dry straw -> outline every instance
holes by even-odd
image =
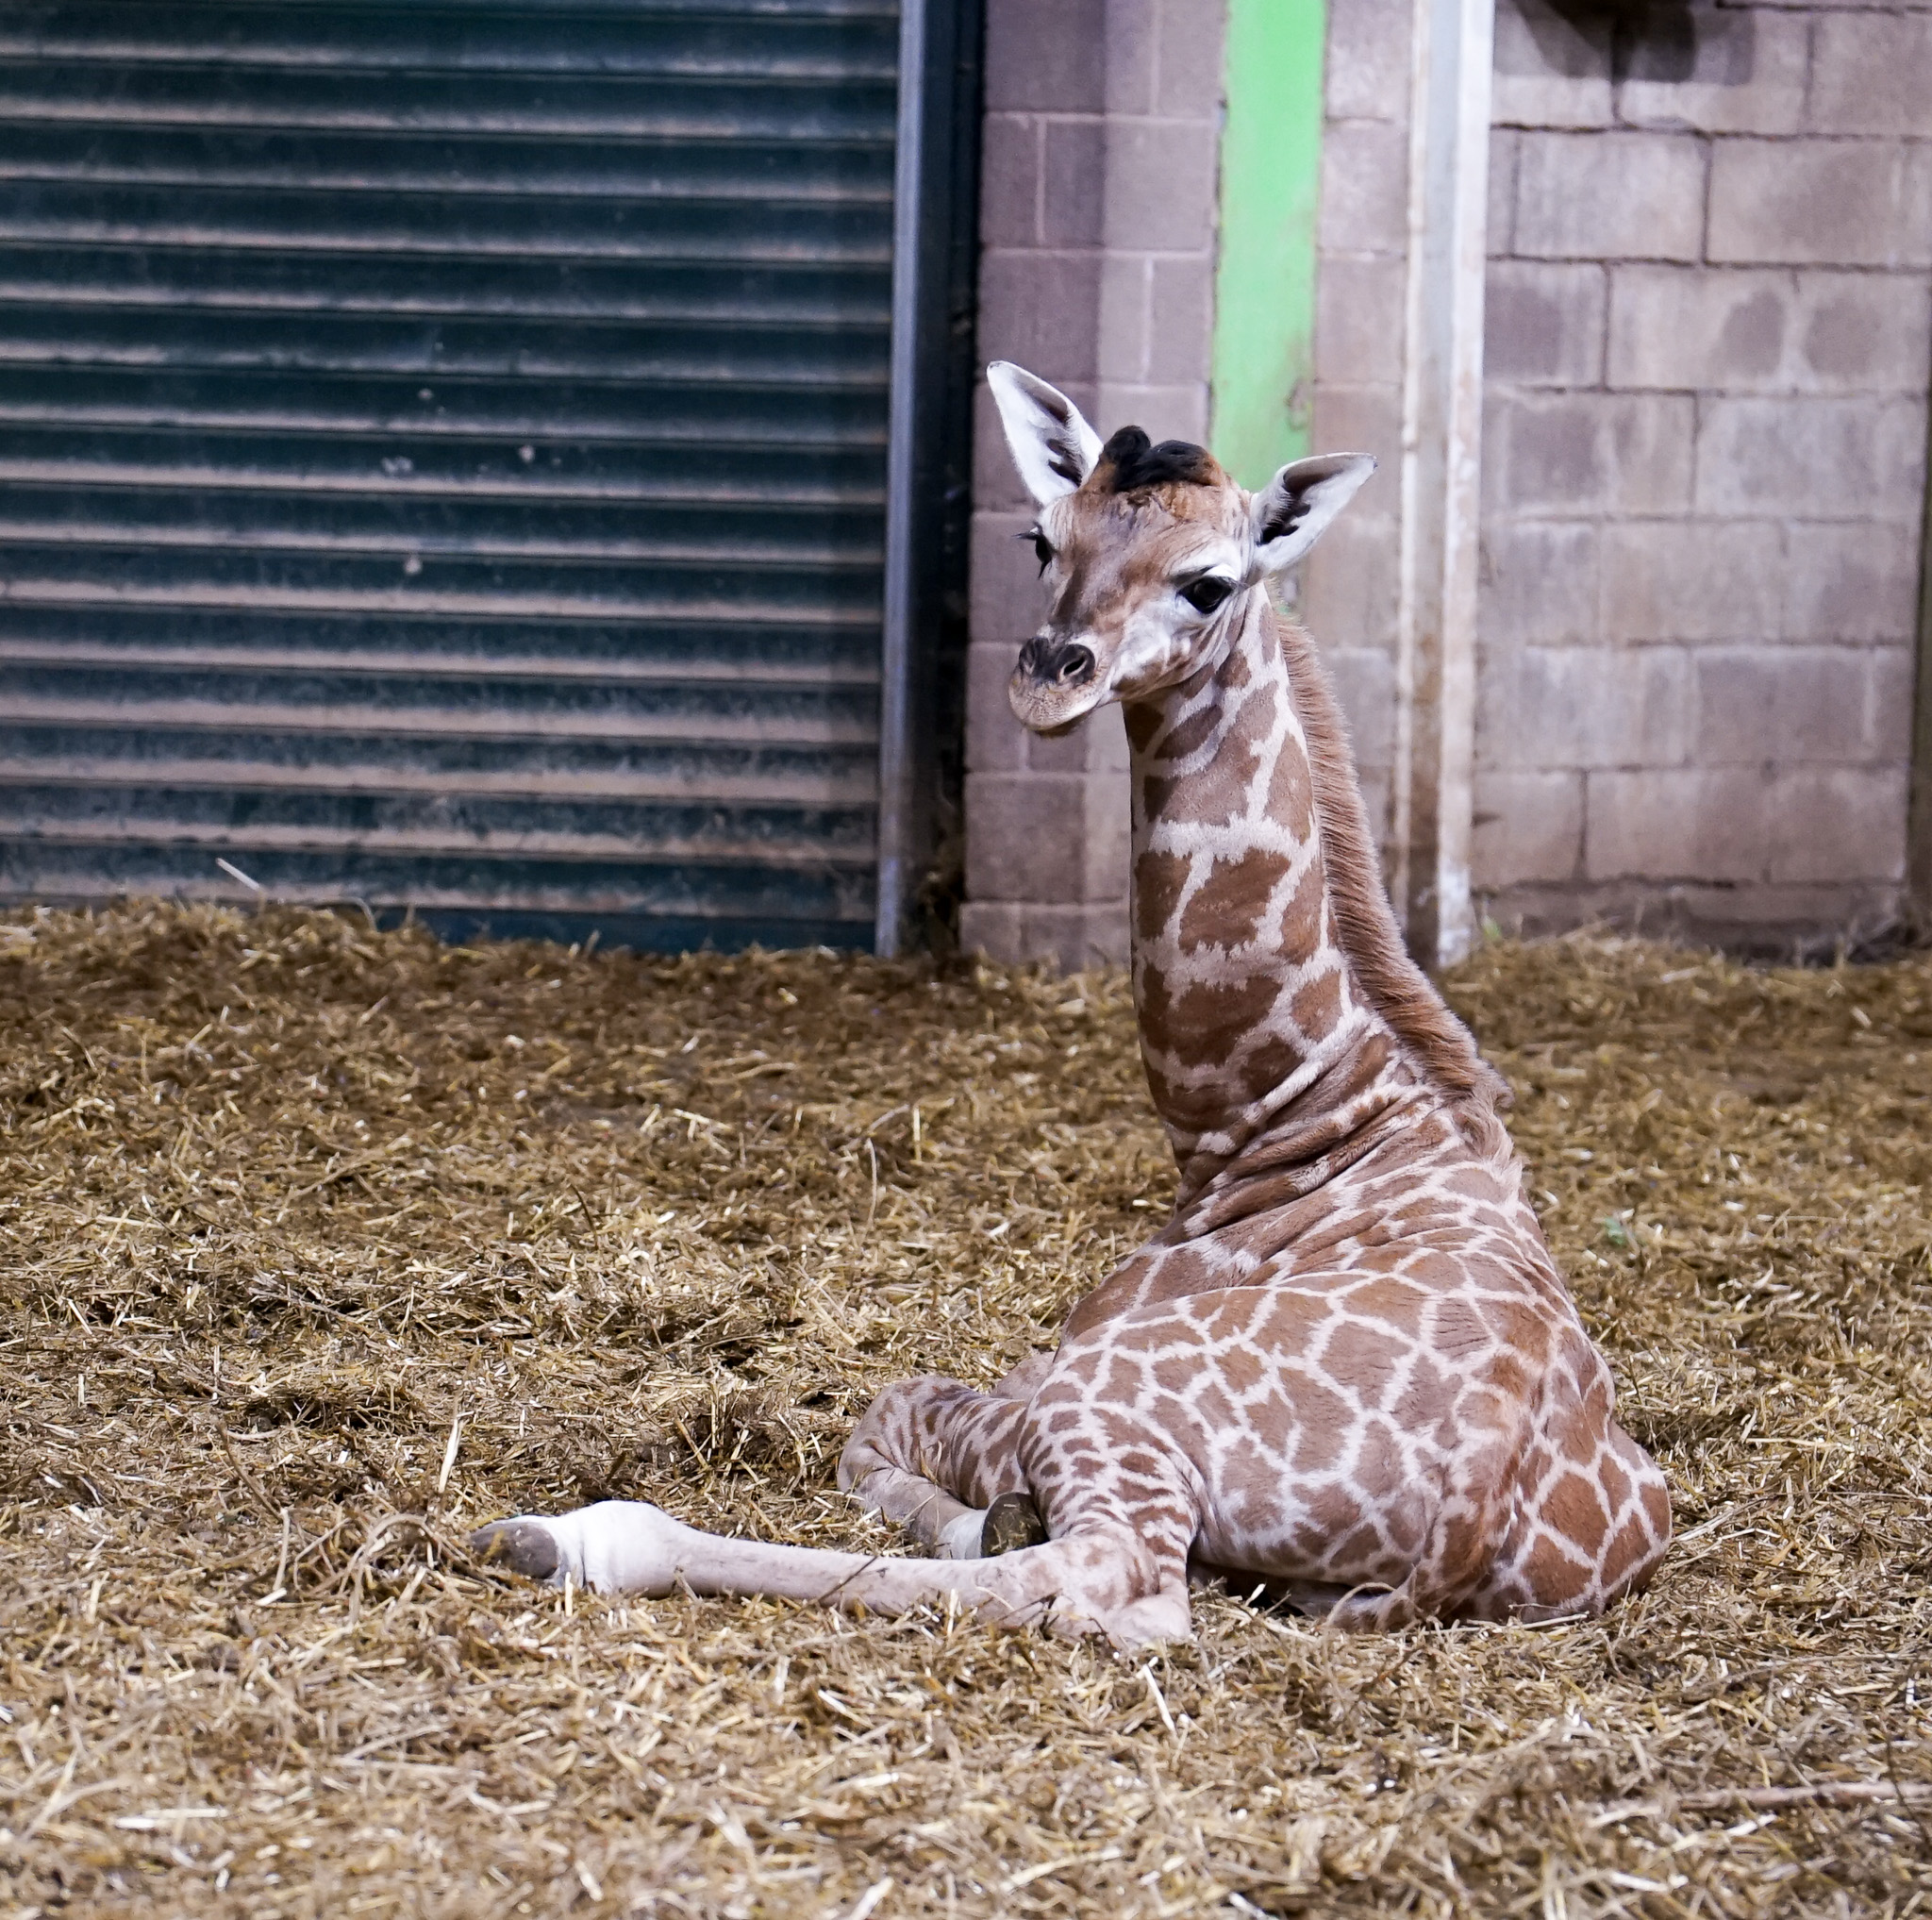
[[[525,945],[465,950],[320,913],[137,908],[0,924],[0,1282],[8,1423],[0,1469],[0,1887],[17,1913],[962,1915],[1343,1912],[1905,1914],[1932,1896],[1932,1676],[1925,1664],[1932,1492],[1932,962],[1781,973],[1615,940],[1490,949],[1460,972],[1453,993],[1519,1091],[1515,1125],[1551,1234],[1622,1382],[1627,1419],[1671,1473],[1681,1536],[1652,1593],[1597,1624],[1347,1638],[1207,1594],[1195,1644],[1143,1661],[933,1612],[879,1622],[757,1602],[612,1603],[525,1586],[470,1564],[458,1543],[482,1518],[614,1494],[648,1495],[689,1519],[807,1542],[893,1544],[835,1494],[830,1470],[848,1422],[884,1381],[933,1369],[990,1382],[1164,1212],[1172,1172],[1147,1115],[1121,979],[877,964],[814,954],[661,961]]]

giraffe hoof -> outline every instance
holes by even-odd
[[[479,1528],[469,1537],[469,1548],[479,1560],[502,1565],[512,1572],[541,1581],[553,1578],[561,1560],[557,1542],[547,1528],[530,1520],[507,1520]]]
[[[989,1506],[981,1530],[980,1549],[982,1558],[996,1557],[1014,1550],[1045,1544],[1051,1537],[1030,1494],[1011,1492],[998,1495]]]

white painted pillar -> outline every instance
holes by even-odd
[[[1426,966],[1447,965],[1468,952],[1474,931],[1471,875],[1487,195],[1494,0],[1414,0],[1407,304],[1405,350],[1397,703],[1391,887],[1412,953]]]

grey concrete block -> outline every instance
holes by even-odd
[[[1332,526],[1303,565],[1297,617],[1325,648],[1366,648],[1391,651],[1395,645],[1399,578],[1399,537],[1395,522],[1353,522],[1345,515]]]
[[[1614,387],[1683,389],[1739,393],[1921,392],[1932,354],[1932,297],[1923,275],[1631,265],[1615,268],[1611,274],[1608,379]]]
[[[1091,716],[1085,726],[1089,743],[1089,767],[1093,772],[1123,776],[1123,793],[1126,791],[1124,783],[1130,765],[1130,756],[1123,708],[1117,704],[1109,704]]]
[[[1076,908],[1028,907],[1021,914],[1022,941],[1027,961],[1049,961],[1066,974],[1104,967],[1120,967],[1127,963],[1129,949],[1128,906],[1124,894],[1118,900],[1087,904]]]
[[[1889,767],[1786,769],[1779,773],[1766,798],[1766,812],[1773,830],[1767,877],[1774,882],[1842,883],[1858,880],[1893,881],[1903,878],[1907,768],[1901,764]]]
[[[1413,8],[1408,0],[1348,0],[1348,4],[1327,8],[1324,87],[1326,115],[1332,120],[1365,119],[1407,123]]]
[[[1500,125],[1538,128],[1580,128],[1607,126],[1612,121],[1611,38],[1613,22],[1607,9],[1586,9],[1570,4],[1559,8],[1544,0],[1500,0],[1496,8],[1492,120]]]
[[[1514,130],[1501,127],[1491,127],[1487,194],[1486,246],[1491,259],[1507,257],[1514,253],[1514,233],[1520,138]]]
[[[980,220],[980,240],[985,246],[1031,248],[1040,245],[1041,171],[1044,123],[1036,115],[989,114],[983,123]]]
[[[970,632],[974,643],[1016,648],[1041,625],[1047,609],[1047,593],[1035,578],[1036,567],[1030,549],[1018,536],[1030,523],[1030,513],[981,511],[974,513],[970,536]]]
[[[1694,136],[1655,132],[1548,133],[1524,134],[1520,138],[1514,245],[1518,255],[1541,258],[1693,259],[1700,256],[1704,225],[1705,148]]]
[[[1854,648],[1701,648],[1693,656],[1697,720],[1695,760],[1706,765],[1858,760],[1870,757],[1868,655]]]
[[[1643,879],[1652,881],[1736,882],[1761,879],[1767,873],[1776,830],[1768,813],[1769,781],[1757,770],[1687,768],[1672,770],[1602,770],[1586,776],[1584,875],[1591,880]]]
[[[1014,641],[970,644],[968,651],[966,733],[966,762],[969,772],[1017,773],[1026,765],[1025,731],[1011,711],[1006,688],[1019,650]]]
[[[966,893],[971,903],[1009,902],[1058,907],[1125,900],[1130,853],[1128,778],[1124,772],[1050,774],[1031,771],[1018,774],[969,773],[966,783]]]
[[[1324,381],[1315,385],[1311,425],[1311,443],[1317,452],[1368,452],[1379,461],[1378,471],[1348,508],[1348,522],[1393,521],[1399,503],[1401,442],[1401,393],[1393,385],[1354,386]]]
[[[960,909],[959,936],[962,950],[1003,965],[1019,965],[1032,958],[1024,950],[1022,922],[1024,910],[1018,903],[967,900]]]
[[[1628,42],[1627,70],[1615,90],[1616,117],[1626,125],[1649,127],[1686,127],[1707,133],[1789,133],[1799,129],[1804,111],[1809,59],[1808,22],[1759,9],[1695,3],[1678,15],[1682,30],[1674,35],[1634,34]]]
[[[1486,275],[1485,375],[1486,381],[1533,386],[1591,387],[1603,379],[1607,275],[1600,265],[1492,259]]]
[[[1161,115],[1213,121],[1225,98],[1224,79],[1225,0],[1159,0],[1157,15],[1157,55],[1153,110]]]
[[[1810,264],[1917,268],[1932,265],[1932,151],[1921,145],[1818,140],[1768,141],[1742,139],[1717,142],[1712,152],[1707,257],[1715,262]]]
[[[968,773],[966,783],[967,843],[965,889],[970,899],[1072,903],[1086,898],[1088,775],[1027,774]]]
[[[1028,769],[1044,773],[1074,773],[1126,776],[1128,760],[1123,712],[1118,703],[1109,703],[1082,720],[1070,733],[1055,739],[1034,734],[1025,735],[1024,747]]]
[[[1102,262],[1097,254],[988,251],[982,255],[979,280],[978,346],[980,359],[1011,359],[1064,389],[1069,381],[1090,381],[1096,376],[1096,331]]]
[[[1598,638],[1600,524],[1575,521],[1542,522],[1504,520],[1487,524],[1482,530],[1478,626],[1485,647],[1586,645]]]
[[[1138,253],[1108,253],[1103,257],[1098,319],[1097,357],[1102,382],[1143,383],[1147,380],[1150,345],[1152,257]],[[1205,377],[1205,363],[1190,369],[1194,377]]]
[[[1611,642],[1710,641],[1767,642],[1778,638],[1782,614],[1784,540],[1780,525],[1765,522],[1707,522],[1674,520],[1611,522],[1602,532],[1600,631]]]
[[[1406,305],[1406,261],[1398,256],[1363,258],[1327,254],[1321,259],[1318,271],[1315,365],[1323,382],[1401,384]]]
[[[1866,727],[1873,760],[1877,764],[1908,762],[1911,752],[1915,668],[1912,645],[1910,642],[1874,646],[1867,652],[1869,706]]]
[[[1690,499],[1695,422],[1694,403],[1687,395],[1509,392],[1506,390],[1491,393],[1485,413],[1483,474],[1486,516],[1516,513],[1536,516],[1597,513],[1652,513],[1680,509]]]
[[[1402,253],[1407,244],[1407,128],[1393,123],[1335,122],[1327,129],[1323,145],[1319,232],[1319,244],[1328,251]]]
[[[1812,80],[1807,121],[1811,129],[1827,134],[1886,135],[1923,138],[1932,131],[1932,16],[1871,13],[1822,18],[1814,28]]]
[[[1799,275],[1799,353],[1805,377],[1798,383],[1819,392],[1863,389],[1918,394],[1924,390],[1924,370],[1932,354],[1932,290],[1924,276],[1814,274]]]
[[[1903,520],[1825,524],[1792,522],[1787,528],[1783,631],[1789,640],[1824,643],[1876,642],[1907,644],[1913,632],[1918,609],[1920,533],[1916,522]]]
[[[1206,379],[1170,384],[1108,382],[1100,390],[1096,426],[1104,435],[1124,424],[1141,425],[1153,439],[1178,438],[1205,444],[1208,436],[1208,389]]]
[[[1148,262],[1148,309],[1146,356],[1143,377],[1156,384],[1206,379],[1210,373],[1214,288],[1213,257],[1204,253],[1198,259],[1158,258]]]
[[[1512,773],[1479,770],[1474,779],[1472,859],[1472,880],[1478,891],[1539,881],[1571,880],[1578,877],[1582,857],[1584,778],[1580,773]]]
[[[1104,243],[1108,124],[1096,118],[1046,120],[1043,124],[1043,158],[1041,162],[1041,237],[1043,245],[1055,248],[1091,247]]]
[[[1028,772],[1045,775],[1085,775],[1092,771],[1089,764],[1091,720],[1082,723],[1069,733],[1054,739],[1027,733],[1023,742],[1024,764]]]
[[[1108,0],[1057,0],[1045,7],[1033,0],[988,0],[985,28],[985,103],[987,110],[1099,111],[1105,107],[1105,63],[1097,55],[1106,45]]]
[[[1902,398],[1717,398],[1701,401],[1697,447],[1696,509],[1710,514],[1785,513],[1824,519],[1860,519],[1897,516],[1923,496],[1925,442],[1924,401]]]
[[[1129,893],[1131,859],[1131,781],[1124,772],[1089,773],[1083,784],[1083,826],[1082,899],[1088,902],[1124,901]],[[1050,815],[1041,822],[1047,832],[1054,829]]]
[[[1485,651],[1477,699],[1476,749],[1478,765],[1503,771],[1563,771],[1609,767],[1677,765],[1692,758],[1690,656],[1677,647],[1565,646]]]
[[[1106,21],[1103,40],[1091,49],[1091,58],[1104,69],[1105,108],[1110,116],[1145,115],[1156,110],[1158,52],[1158,0],[1105,0]]]
[[[1212,123],[1138,121],[1115,120],[1108,131],[1105,238],[1109,248],[1191,252],[1212,247],[1219,146],[1219,130]]]
[[[1327,670],[1347,724],[1357,759],[1374,766],[1391,765],[1395,756],[1396,714],[1395,665],[1392,653],[1385,648],[1322,646],[1319,654]]]
[[[1793,275],[1692,267],[1622,265],[1611,271],[1607,377],[1612,387],[1766,391],[1781,385],[1788,361],[1796,286]]]

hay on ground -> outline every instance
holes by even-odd
[[[848,1424],[884,1382],[930,1370],[988,1383],[1030,1349],[1167,1208],[1173,1175],[1141,1087],[1123,980],[790,955],[659,960],[523,944],[464,949],[323,913],[139,908],[0,924],[0,1337],[8,1407],[0,1473],[0,1887],[17,1913],[934,1915],[1227,1912],[1906,1914],[1932,1896],[1927,1578],[1932,1573],[1932,961],[1783,973],[1610,939],[1486,950],[1457,976],[1453,994],[1519,1093],[1514,1124],[1551,1236],[1619,1376],[1627,1421],[1670,1473],[1681,1534],[1652,1592],[1596,1624],[1348,1637],[1203,1594],[1197,1643],[1141,1661],[934,1611],[885,1622],[755,1601],[612,1603],[543,1592],[469,1563],[458,1542],[478,1520],[614,1494],[651,1497],[693,1522],[814,1544],[895,1544],[837,1495],[830,1473]]]

